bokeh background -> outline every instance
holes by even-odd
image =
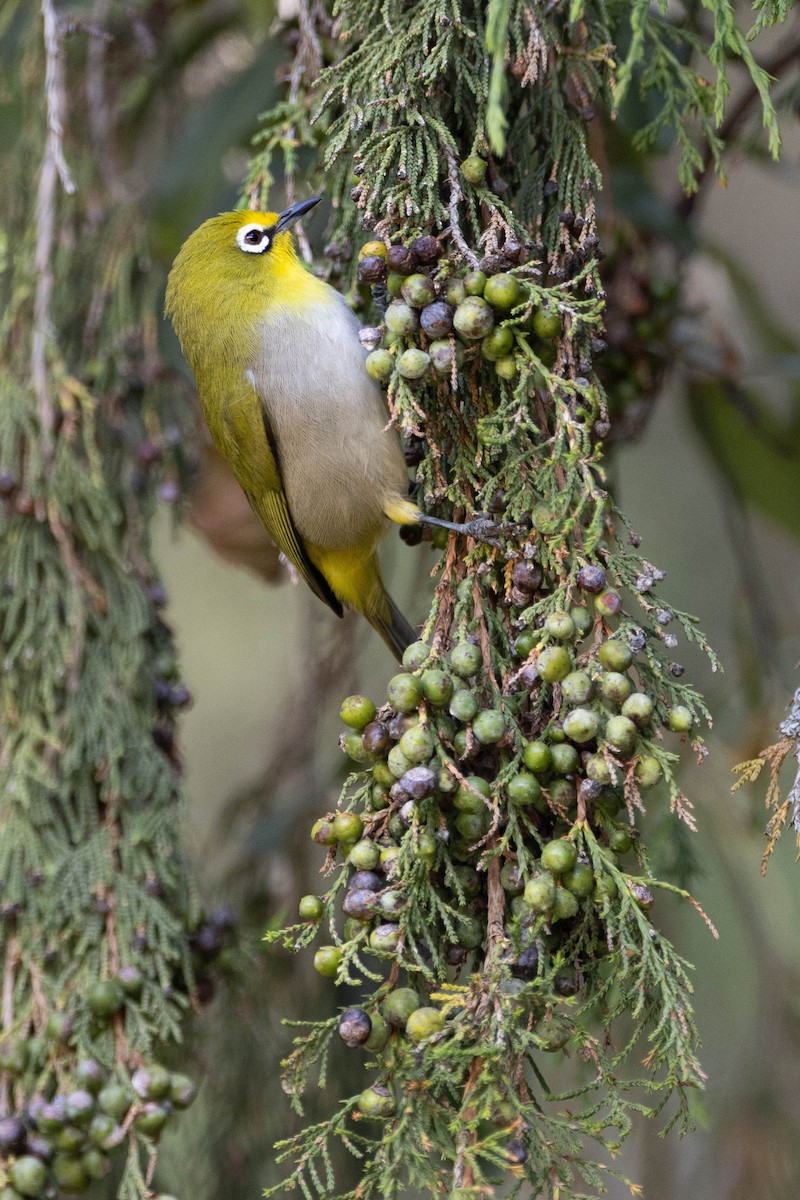
[[[705,762],[685,767],[684,788],[694,803],[700,831],[686,841],[694,867],[690,886],[720,931],[717,941],[690,907],[659,898],[657,916],[684,955],[696,965],[696,999],[709,1087],[694,1103],[699,1131],[684,1140],[658,1138],[655,1122],[641,1122],[615,1165],[642,1184],[647,1200],[678,1200],[688,1193],[709,1200],[787,1200],[800,1179],[800,873],[790,835],[780,845],[764,878],[759,872],[766,818],[761,785],[731,793],[731,767],[769,743],[796,686],[800,645],[800,455],[796,433],[800,411],[800,140],[791,90],[784,87],[784,158],[779,166],[768,164],[758,146],[757,115],[728,159],[729,186],[706,185],[688,227],[675,224],[677,186],[668,145],[631,167],[619,128],[610,141],[606,218],[656,240],[667,255],[680,243],[684,266],[679,317],[662,336],[672,363],[640,436],[615,446],[606,461],[614,495],[643,539],[645,555],[668,573],[660,589],[678,606],[697,614],[726,669],[719,675],[682,643],[679,655],[716,714]],[[271,1145],[296,1122],[280,1089],[277,1064],[291,1037],[280,1018],[323,1014],[341,999],[301,961],[260,943],[264,930],[292,913],[298,896],[313,889],[323,854],[307,837],[313,818],[330,807],[345,769],[337,744],[339,699],[357,688],[380,700],[393,663],[368,628],[339,622],[300,586],[264,582],[276,565],[257,543],[261,574],[223,559],[200,530],[224,527],[217,546],[248,517],[211,465],[201,470],[199,501],[188,521],[177,524],[166,506],[158,528],[159,557],[186,681],[195,700],[181,727],[188,795],[184,837],[205,902],[230,904],[238,911],[244,957],[237,984],[221,990],[193,1030],[194,1068],[206,1078],[200,1101],[177,1132],[165,1138],[160,1186],[196,1200],[254,1196],[280,1177]],[[237,202],[259,115],[279,98],[293,6],[219,2],[170,5],[155,46],[171,88],[170,116],[142,159],[140,182],[164,273],[183,238],[204,218]],[[736,471],[723,470],[703,427],[688,361],[698,338],[708,354],[726,354],[737,379],[753,389],[784,432],[764,455],[758,413],[730,410],[751,437],[724,449],[736,457]],[[384,552],[392,592],[411,618],[427,610],[431,547],[407,548],[392,534]],[[343,1056],[324,1096],[308,1101],[329,1110],[357,1068]],[[171,332],[162,329],[164,356],[183,370]],[[306,229],[320,247],[326,218],[321,208]],[[653,799],[650,833],[659,846],[659,800]],[[786,333],[778,355],[763,326]]]

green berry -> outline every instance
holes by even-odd
[[[524,903],[535,912],[542,914],[548,914],[552,909],[555,902],[556,888],[554,881],[548,874],[538,874],[526,884],[523,895]]]
[[[451,652],[450,657],[451,668],[455,674],[464,679],[470,679],[479,671],[483,663],[482,653],[477,645],[468,642],[464,642],[455,646]]]
[[[147,1102],[134,1118],[134,1124],[137,1130],[149,1137],[157,1138],[163,1129],[168,1119],[168,1111],[163,1107],[153,1102]]]
[[[88,1139],[95,1145],[104,1150],[111,1148],[122,1140],[121,1128],[112,1116],[100,1111],[93,1117],[88,1130]],[[125,1111],[127,1112],[127,1105]]]
[[[132,1103],[132,1096],[130,1091],[125,1085],[112,1083],[103,1088],[98,1096],[98,1105],[101,1111],[117,1121],[121,1121],[127,1113]]]
[[[78,1062],[75,1069],[75,1080],[78,1085],[94,1095],[99,1093],[105,1082],[105,1072],[98,1062],[93,1059],[85,1059]]]
[[[311,837],[318,845],[334,845],[338,840],[334,829],[334,825],[332,820],[328,818],[320,818],[313,825],[311,831]]]
[[[437,339],[429,344],[428,350],[434,372],[441,377],[447,377],[451,375],[454,361],[458,361],[457,351],[453,343],[448,339]]]
[[[464,275],[462,282],[467,296],[482,296],[487,281],[487,277],[485,273],[476,269]]]
[[[545,620],[544,629],[548,635],[558,641],[565,642],[571,641],[575,634],[575,625],[569,613],[561,611],[557,611],[549,614]]]
[[[398,674],[391,678],[387,686],[387,700],[396,710],[402,713],[411,713],[417,709],[422,698],[422,692],[420,682],[411,674]]]
[[[401,292],[404,300],[414,308],[423,308],[433,302],[436,298],[436,292],[433,282],[427,275],[416,273],[407,277],[402,285]]]
[[[126,965],[121,967],[117,975],[117,981],[126,995],[131,997],[136,998],[141,994],[144,984],[144,977],[142,972],[137,968],[131,965]]]
[[[460,810],[478,812],[484,811],[486,806],[483,799],[488,800],[491,796],[491,786],[488,781],[481,777],[472,775],[465,777],[464,782],[457,791],[453,802],[455,807]]]
[[[51,1165],[54,1182],[63,1194],[74,1194],[83,1192],[89,1187],[90,1177],[83,1164],[82,1160],[63,1153],[56,1155]]]
[[[622,715],[627,717],[639,725],[645,725],[651,718],[654,711],[654,705],[652,699],[646,693],[634,692],[622,704]]]
[[[508,355],[514,346],[514,336],[511,328],[504,326],[495,328],[481,341],[481,352],[484,358],[494,362]]]
[[[423,763],[428,761],[432,756],[435,746],[435,742],[427,726],[419,724],[404,732],[397,746],[401,752],[410,763]]]
[[[84,1089],[80,1088],[69,1093],[66,1097],[66,1114],[69,1121],[78,1126],[85,1126],[90,1123],[95,1107],[95,1100],[92,1094]]]
[[[537,337],[543,340],[552,340],[558,337],[561,331],[562,324],[560,316],[556,310],[548,308],[542,308],[537,310],[533,316],[533,330]]]
[[[568,651],[562,646],[552,646],[544,649],[539,656],[536,664],[540,678],[548,683],[560,682],[569,674],[572,667],[572,660]]]
[[[541,858],[542,867],[553,874],[560,875],[572,869],[577,861],[577,850],[574,844],[566,839],[556,839],[546,844],[542,849]]]
[[[406,1024],[406,1033],[410,1041],[416,1044],[440,1032],[444,1028],[445,1022],[444,1014],[438,1009],[434,1007],[422,1007],[417,1009],[410,1015]]]
[[[44,1191],[47,1181],[47,1168],[39,1159],[29,1155],[23,1155],[10,1164],[8,1168],[8,1177],[11,1183],[18,1193],[25,1197],[39,1197]]]
[[[78,1153],[83,1147],[86,1139],[86,1134],[84,1130],[74,1125],[66,1124],[51,1140],[55,1148],[70,1154]]]
[[[414,846],[414,857],[432,867],[435,860],[439,844],[435,836],[426,830],[420,830]]]
[[[114,980],[100,980],[90,986],[86,994],[86,1001],[92,1015],[100,1019],[109,1019],[122,1008],[125,1002],[125,996],[119,984]]]
[[[610,784],[612,780],[611,771],[604,757],[600,754],[595,754],[586,759],[585,765],[585,769],[587,777],[594,782],[604,785]]]
[[[388,1117],[394,1115],[396,1108],[394,1100],[385,1087],[374,1086],[363,1090],[358,1099],[357,1106],[362,1115],[367,1118],[373,1118]]]
[[[510,804],[520,806],[538,805],[542,797],[541,785],[535,775],[522,771],[510,779],[506,786],[507,797]]]
[[[579,906],[577,897],[570,891],[563,887],[557,886],[554,905],[553,904],[552,917],[553,921],[567,920],[573,918],[578,912]]]
[[[550,799],[553,805],[567,809],[570,809],[575,803],[577,794],[575,784],[570,779],[562,778],[556,778],[550,782],[549,787]]]
[[[530,630],[523,630],[517,637],[514,642],[514,651],[517,656],[522,659],[527,659],[531,651],[538,641],[537,634],[538,631]]]
[[[506,725],[505,718],[502,712],[498,710],[485,710],[478,713],[473,720],[472,727],[475,737],[480,744],[489,745],[497,743],[504,735],[506,731]]]
[[[417,641],[410,644],[403,653],[402,660],[402,665],[409,671],[415,671],[423,667],[430,657],[431,649],[429,645],[422,641]]]
[[[388,305],[384,317],[384,321],[390,333],[403,337],[407,337],[416,331],[418,323],[417,315],[413,309],[402,301],[396,300]]]
[[[597,656],[603,666],[612,671],[623,672],[627,670],[633,661],[633,653],[628,645],[617,639],[609,639],[600,645]]]
[[[401,291],[403,280],[403,276],[395,272],[390,271],[386,283],[387,291],[392,300],[399,300],[401,296]]]
[[[387,349],[379,348],[368,354],[365,360],[366,371],[372,379],[380,383],[387,383],[393,373],[395,360],[392,354]]]
[[[368,838],[363,838],[355,843],[348,856],[348,862],[357,870],[372,870],[378,865],[380,857],[380,849],[375,842]]]
[[[369,1013],[371,1024],[371,1032],[366,1040],[363,1044],[364,1049],[372,1053],[378,1053],[385,1047],[389,1039],[391,1033],[391,1029],[381,1014],[375,1011]]]
[[[578,752],[573,745],[563,742],[553,744],[551,748],[551,756],[552,770],[558,775],[565,775],[573,773],[577,769],[580,760]]]
[[[694,719],[691,710],[687,707],[678,705],[669,709],[667,716],[667,721],[669,729],[674,732],[685,733],[691,732],[694,723]]]
[[[369,945],[371,950],[378,954],[394,954],[400,941],[401,931],[399,924],[389,922],[384,922],[373,929],[369,936]]]
[[[394,989],[382,1002],[382,1015],[389,1025],[395,1028],[403,1029],[412,1013],[420,1007],[420,999],[418,993],[413,989],[404,987]]]
[[[591,699],[594,693],[594,683],[590,675],[585,671],[579,670],[570,672],[562,681],[562,694],[567,703],[578,705],[584,704]]]
[[[595,610],[605,617],[615,616],[620,611],[622,604],[622,599],[620,595],[615,589],[608,588],[595,598]]]
[[[140,1097],[150,1100],[157,1100],[164,1099],[169,1094],[170,1086],[170,1075],[163,1067],[155,1063],[147,1067],[141,1068],[134,1073],[131,1080],[134,1090]]]
[[[495,308],[505,311],[510,310],[519,305],[524,297],[523,289],[515,276],[505,273],[500,273],[487,279],[483,293],[485,300]]]
[[[446,286],[445,297],[447,303],[456,308],[465,299],[467,294],[462,279],[456,278],[448,281]]]
[[[390,750],[387,759],[387,764],[393,780],[399,779],[414,765],[412,761],[406,757],[397,744]]]
[[[490,306],[478,295],[468,295],[464,302],[457,307],[454,316],[454,326],[458,333],[465,339],[469,341],[476,341],[485,337],[491,330],[494,324],[494,320]]]
[[[579,636],[585,636],[593,627],[594,622],[593,617],[589,610],[583,607],[575,606],[570,611],[570,615],[572,619]]]
[[[593,870],[589,864],[579,862],[571,869],[563,874],[561,878],[561,885],[574,895],[580,898],[587,898],[593,894],[595,883]]]
[[[456,935],[458,944],[468,950],[477,949],[483,942],[485,931],[484,923],[476,917],[461,914],[456,921]]]
[[[91,1180],[99,1180],[105,1177],[109,1172],[111,1168],[111,1163],[108,1157],[102,1153],[100,1149],[93,1147],[89,1147],[82,1155],[80,1160],[84,1170]]]
[[[517,360],[514,356],[509,355],[499,358],[495,363],[495,371],[499,378],[512,382],[517,378],[519,371]]]
[[[609,830],[608,838],[610,849],[616,854],[624,855],[630,851],[632,847],[633,841],[630,829],[620,826]]]
[[[466,181],[475,186],[477,186],[484,182],[487,170],[487,162],[476,154],[473,154],[464,159],[459,166]]]
[[[463,811],[456,817],[454,824],[457,831],[467,844],[471,845],[480,840],[488,830],[490,822],[490,815],[488,810],[484,808],[481,812]]]
[[[332,946],[322,946],[315,952],[313,963],[314,969],[321,975],[325,977],[335,977],[338,971],[342,958],[342,952],[338,947]]]
[[[555,1052],[563,1048],[570,1039],[571,1031],[567,1023],[557,1014],[539,1020],[534,1029],[534,1035],[539,1048],[546,1052]]]
[[[363,822],[357,814],[349,812],[339,812],[334,816],[333,827],[337,842],[356,842],[363,834]]]
[[[523,892],[526,885],[521,873],[519,866],[516,862],[506,861],[501,869],[500,878],[501,884],[504,890],[508,895],[515,896],[519,895]]]
[[[607,722],[604,732],[605,741],[623,756],[631,753],[635,747],[637,736],[636,726],[629,718],[622,716],[611,716]]]
[[[340,717],[344,724],[356,730],[361,731],[376,718],[376,706],[368,697],[361,695],[351,695],[342,702],[339,712]]]
[[[189,1108],[197,1096],[197,1086],[194,1081],[187,1076],[180,1073],[170,1073],[170,1078],[168,1098],[176,1108],[183,1109]]]
[[[442,705],[448,702],[453,693],[453,681],[447,673],[439,669],[430,669],[424,671],[420,679],[421,688],[426,699],[433,704]]]
[[[552,750],[544,741],[537,740],[527,743],[523,751],[523,761],[525,766],[535,774],[541,775],[546,774],[552,767]]]
[[[600,690],[604,699],[621,706],[629,697],[633,689],[632,681],[626,675],[613,671],[609,671],[601,678]]]
[[[595,903],[601,904],[604,899],[614,899],[618,894],[618,887],[616,882],[612,876],[605,873],[598,876],[592,896]]]
[[[449,712],[454,718],[465,723],[471,721],[479,710],[479,702],[476,694],[467,689],[461,688],[454,692],[450,701]]]
[[[584,708],[575,708],[564,717],[563,726],[564,732],[570,740],[579,744],[584,744],[593,740],[598,734],[600,721],[596,713],[592,710]]]
[[[400,355],[398,362],[398,371],[403,378],[410,380],[418,380],[426,375],[431,365],[430,354],[418,348],[409,348]]]
[[[343,750],[353,762],[362,765],[372,762],[373,758],[365,748],[361,734],[353,730],[349,730],[340,736],[340,745]]]
[[[654,787],[660,782],[663,774],[662,768],[657,758],[651,755],[642,754],[637,762],[634,773],[635,778],[640,788],[644,790]]]

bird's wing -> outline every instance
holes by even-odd
[[[311,560],[294,523],[287,501],[281,470],[280,451],[263,402],[255,388],[247,381],[247,394],[225,407],[225,429],[220,443],[209,420],[209,427],[223,454],[228,460],[251,505],[278,546],[314,593],[339,616],[343,616],[343,607],[320,570]]]

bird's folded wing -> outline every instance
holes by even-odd
[[[252,507],[275,542],[314,593],[339,616],[343,616],[343,607],[319,568],[313,563],[292,518],[281,470],[280,451],[261,397],[248,379],[241,388],[226,392],[226,402],[206,411],[209,428],[218,447],[231,466]]]
[[[339,616],[343,616],[343,608],[321,572],[310,559],[294,526],[284,492],[275,490],[265,490],[257,497],[250,497],[251,501],[277,545],[292,563],[311,590]]]

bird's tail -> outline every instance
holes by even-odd
[[[384,591],[383,598],[383,603],[378,611],[372,611],[365,614],[373,627],[379,634],[398,661],[402,660],[403,653],[408,646],[417,639],[417,634],[389,595]]]
[[[308,545],[309,558],[319,570],[337,598],[363,615],[379,634],[399,662],[407,646],[417,639],[417,634],[388,595],[382,581],[378,559],[374,549],[366,552],[360,546],[350,550],[328,550]]]

